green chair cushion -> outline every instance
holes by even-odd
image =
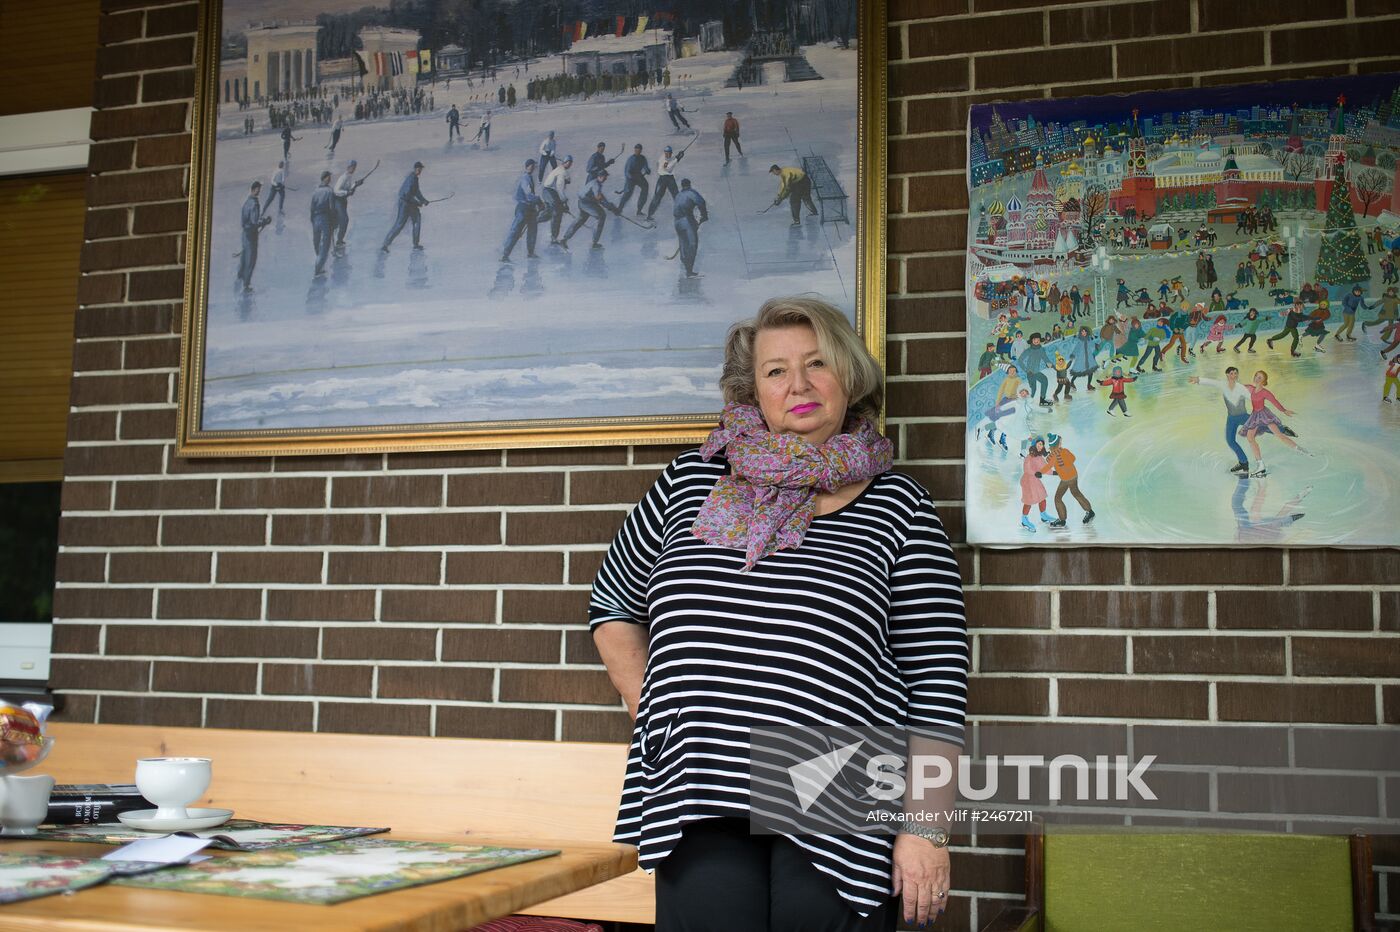
[[[1116,834],[1050,833],[1045,838],[1045,932],[1177,932],[1181,930],[1228,930],[1232,932],[1347,932],[1353,929],[1349,840],[1346,836],[1130,833]]]

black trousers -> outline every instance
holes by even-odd
[[[887,932],[895,929],[900,914],[899,901],[894,897],[864,919],[837,893],[834,882],[811,865],[806,854],[788,839],[773,835],[750,835],[748,820],[735,818],[711,818],[688,824],[681,840],[656,871],[656,932]]]

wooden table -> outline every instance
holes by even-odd
[[[413,932],[455,932],[628,873],[636,868],[636,849],[624,845],[566,843],[553,845],[534,839],[528,841],[460,835],[453,837],[393,832],[383,838],[561,849],[560,855],[495,869],[470,876],[351,900],[335,905],[299,904],[270,900],[147,889],[104,884],[69,895],[58,894],[0,906],[0,930],[84,930],[88,932],[183,929],[224,930],[231,932],[310,932],[317,930],[409,930]],[[99,857],[116,849],[101,844],[0,839],[0,853]],[[207,848],[204,853],[219,857],[236,853]]]

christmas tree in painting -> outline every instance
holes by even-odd
[[[1368,280],[1371,272],[1357,227],[1352,202],[1352,193],[1345,169],[1345,156],[1336,161],[1334,178],[1317,260],[1315,277],[1318,282],[1334,286],[1347,285]]]

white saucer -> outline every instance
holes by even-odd
[[[233,815],[233,810],[221,809],[187,808],[188,817],[184,819],[155,819],[156,809],[132,811],[118,814],[118,819],[126,826],[144,831],[164,832],[189,831],[213,828],[227,822]]]

